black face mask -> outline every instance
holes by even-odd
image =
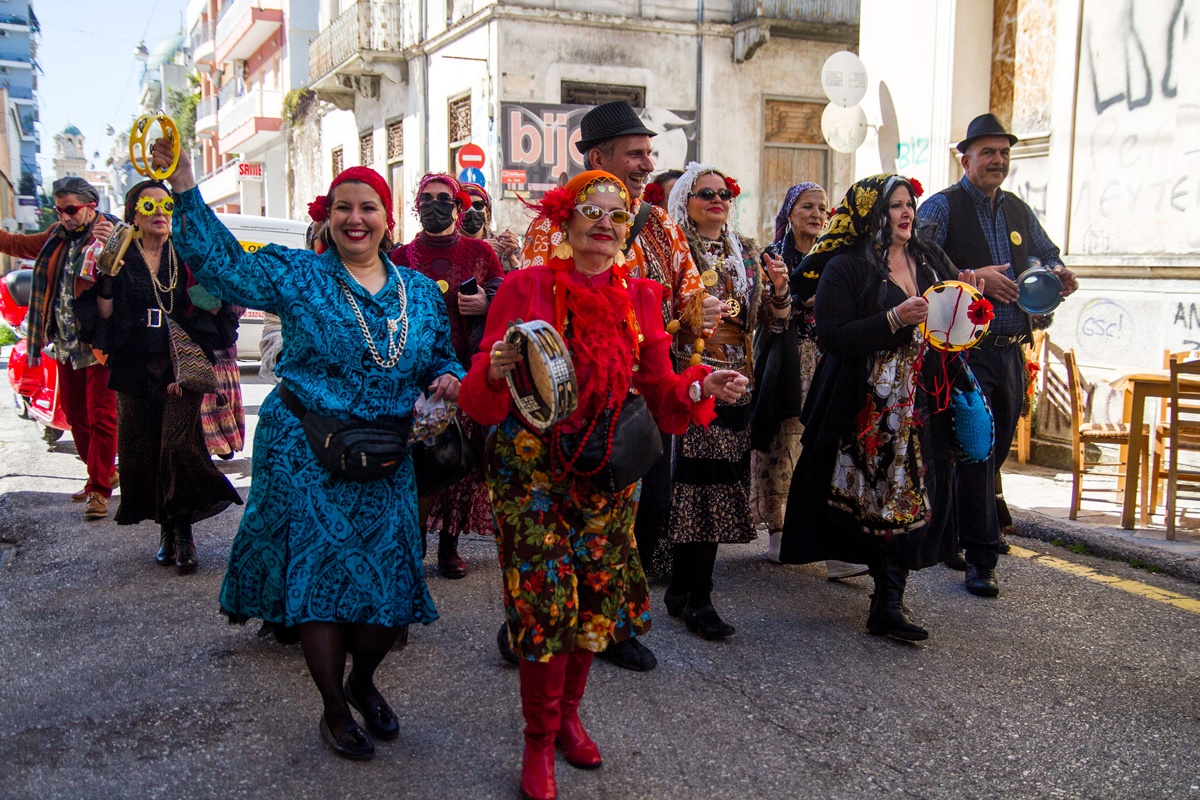
[[[455,205],[453,201],[431,201],[422,204],[419,213],[420,220],[424,231],[431,233],[440,233],[451,227],[455,221],[453,216]]]
[[[472,209],[467,211],[463,214],[461,228],[468,234],[473,235],[479,232],[484,226],[486,222],[486,212]]]

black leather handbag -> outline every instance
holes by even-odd
[[[285,383],[280,383],[277,390],[281,401],[299,420],[311,447],[320,462],[336,477],[362,482],[384,479],[394,474],[408,455],[411,419],[407,417],[375,420],[370,421],[349,417],[323,415],[307,410]]]
[[[598,424],[586,442],[577,442],[583,433],[566,434],[561,437],[560,453],[569,460],[571,453],[579,453],[571,469],[576,474],[590,477],[594,487],[598,492],[614,495],[644,477],[663,454],[662,437],[642,395],[629,394],[614,422],[611,410],[605,412],[605,424]],[[613,426],[612,449],[606,460],[609,426]]]
[[[429,444],[422,441],[413,444],[412,451],[417,488],[419,497],[426,497],[448,488],[478,468],[481,462],[480,446],[467,435],[457,416],[453,416],[448,426]]]

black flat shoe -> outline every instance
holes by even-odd
[[[663,598],[664,605],[670,617],[677,618],[681,616],[687,602],[688,597],[688,593],[674,594],[668,589]]]
[[[519,666],[519,659],[511,646],[508,633],[507,625],[502,623],[497,634],[497,645],[499,653],[503,661],[514,666]]]
[[[993,569],[970,566],[966,572],[964,583],[968,592],[974,595],[989,598],[999,596],[1000,590]]]
[[[688,604],[682,612],[683,620],[688,630],[699,635],[708,640],[716,641],[727,638],[736,632],[735,627],[724,622],[710,603],[698,608]]]
[[[319,723],[319,733],[322,740],[329,749],[337,755],[343,758],[355,761],[364,761],[372,759],[375,753],[374,743],[358,725],[352,723],[350,727],[338,737],[334,737],[323,715]]]
[[[960,571],[966,571],[969,565],[966,561],[961,550],[957,550],[951,555],[944,558],[942,562],[944,566],[953,570]]]
[[[344,689],[344,694],[349,705],[361,714],[365,726],[372,736],[381,740],[388,741],[396,739],[399,734],[399,727],[397,718],[386,702],[381,699],[373,702],[360,703],[351,689],[352,681],[348,676]]]
[[[636,638],[630,638],[619,642],[613,642],[603,651],[597,653],[597,657],[610,662],[619,667],[627,670],[643,672],[653,670],[657,665],[657,660],[652,651],[644,645]]]

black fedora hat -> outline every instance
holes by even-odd
[[[974,140],[986,136],[1002,136],[1008,138],[1010,146],[1015,144],[1020,140],[1016,136],[1006,131],[996,116],[990,113],[986,113],[977,117],[970,122],[968,126],[966,137],[958,143],[956,147],[960,153],[965,153]]]
[[[622,100],[608,103],[595,107],[582,118],[580,126],[581,137],[575,146],[582,155],[598,144],[606,140],[625,135],[645,135],[653,137],[657,134],[645,126],[628,102]]]

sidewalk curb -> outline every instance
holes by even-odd
[[[1147,566],[1157,567],[1164,574],[1200,584],[1200,559],[1194,557],[1175,555],[1158,547],[1128,542],[1080,523],[1059,519],[1036,512],[1013,508],[1012,513],[1017,534],[1023,536],[1047,542],[1059,541],[1068,545],[1075,544],[1085,545],[1091,555],[1117,561],[1128,562],[1137,559]]]

